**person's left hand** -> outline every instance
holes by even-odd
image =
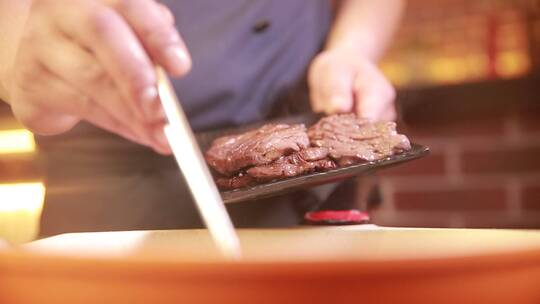
[[[376,120],[396,120],[396,114],[394,102],[395,96],[395,91],[392,85],[379,69],[375,63],[358,51],[342,47],[326,50],[315,57],[309,69],[308,76],[308,81],[310,92],[311,106],[314,111],[329,114],[351,112],[356,112],[359,116]]]

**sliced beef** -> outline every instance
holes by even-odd
[[[223,137],[216,139],[206,153],[206,159],[210,166],[220,173],[227,176],[233,176],[234,174],[247,167],[268,164],[281,157],[305,148],[309,146],[309,139],[307,135],[305,126],[302,124],[291,125],[285,124],[267,124],[258,129],[237,135]]]
[[[219,188],[225,190],[230,190],[242,188],[253,185],[255,184],[255,180],[250,176],[244,173],[239,173],[239,174],[233,177],[220,177],[216,179],[216,183]]]
[[[257,166],[248,169],[247,174],[259,182],[263,182],[273,180],[287,178],[314,172],[328,170],[336,168],[335,162],[328,158],[328,152],[327,148],[310,147],[287,156],[283,156],[270,164]]]
[[[220,177],[215,181],[220,189],[227,190],[236,189],[254,185],[258,183],[281,179],[300,175],[318,171],[322,171],[336,168],[335,163],[328,156],[328,149],[317,147],[309,147],[302,150],[286,156],[282,156],[270,164],[255,166],[250,168],[245,172],[241,172],[232,177]]]
[[[371,122],[368,120],[357,118],[355,114],[341,114],[339,115],[334,115],[323,118],[308,130],[308,134],[312,145],[329,149],[329,153],[330,157],[337,161],[340,166],[344,166],[366,161],[370,161],[379,160],[387,157],[411,149],[410,143],[407,137],[397,133],[395,122]]]
[[[329,150],[327,148],[323,147],[310,147],[300,151],[297,153],[299,157],[303,160],[308,161],[312,161],[321,160],[327,158],[329,154]]]
[[[372,122],[368,120],[358,118],[353,114],[330,115],[322,119],[306,131],[305,125],[268,124],[258,129],[237,135],[222,137],[215,140],[206,154],[206,158],[210,166],[222,175],[215,180],[219,187],[226,190],[242,188],[260,183],[302,175],[314,172],[324,171],[336,168],[336,163],[340,166],[345,166],[361,162],[379,160],[410,149],[411,145],[407,137],[397,133],[395,122]]]

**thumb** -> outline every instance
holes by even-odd
[[[378,118],[379,109],[378,108],[381,103],[380,96],[378,96],[377,91],[370,88],[357,88],[355,96],[356,96],[356,105],[355,110],[359,117],[367,118],[373,120],[377,120]]]
[[[354,100],[353,95],[354,74],[341,71],[335,71],[327,74],[323,79],[324,82],[321,86],[321,96],[322,96],[324,112],[328,114],[347,112],[353,111]]]
[[[369,78],[367,75],[357,77],[355,81],[354,86],[356,101],[356,111],[359,116],[375,120],[381,120],[386,112],[393,109],[395,97],[395,91],[392,85],[385,78],[374,72]]]

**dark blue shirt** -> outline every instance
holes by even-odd
[[[284,1],[264,0],[167,0],[162,2],[171,8],[175,15],[178,29],[184,39],[193,58],[193,69],[189,75],[174,82],[178,96],[194,128],[200,130],[247,123],[263,119],[270,110],[278,97],[303,79],[310,61],[322,46],[330,24],[330,0],[290,0]]]

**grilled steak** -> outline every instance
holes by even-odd
[[[232,177],[221,177],[216,180],[218,187],[225,190],[229,190],[241,188],[254,185],[258,183],[287,178],[318,171],[322,171],[336,168],[335,162],[328,158],[328,148],[310,147],[286,156],[282,156],[270,164],[255,166],[250,168],[245,172],[241,172]]]
[[[283,124],[267,124],[258,129],[237,135],[222,137],[215,140],[206,154],[206,159],[210,166],[223,175],[231,176],[243,169],[247,167],[268,164],[281,157],[305,148],[309,146],[309,139],[307,135],[305,126],[302,124],[293,125]]]
[[[368,120],[359,118],[354,114],[342,114],[329,116],[322,119],[306,131],[305,125],[271,124],[265,125],[258,129],[237,135],[221,137],[215,140],[206,154],[206,158],[210,166],[220,174],[216,181],[219,188],[228,190],[241,188],[265,182],[297,176],[314,172],[324,171],[337,168],[336,162],[340,167],[367,161],[379,160],[410,149],[410,143],[407,137],[397,133],[395,122],[372,122]]]
[[[357,118],[355,114],[342,114],[340,115],[334,115],[323,118],[308,130],[308,135],[313,146],[328,148],[330,157],[337,161],[340,166],[344,166],[366,161],[370,161],[379,160],[387,157],[411,149],[410,143],[407,137],[397,133],[395,122],[371,122],[368,120]]]
[[[260,182],[286,178],[314,172],[317,171],[322,171],[336,168],[335,163],[327,157],[329,151],[325,148],[306,148],[306,149],[287,156],[283,156],[270,164],[257,166],[248,169],[247,174]]]
[[[244,173],[237,173],[239,174],[233,177],[220,177],[216,179],[216,183],[219,188],[225,190],[231,190],[246,187],[254,184],[254,179],[250,176]]]

